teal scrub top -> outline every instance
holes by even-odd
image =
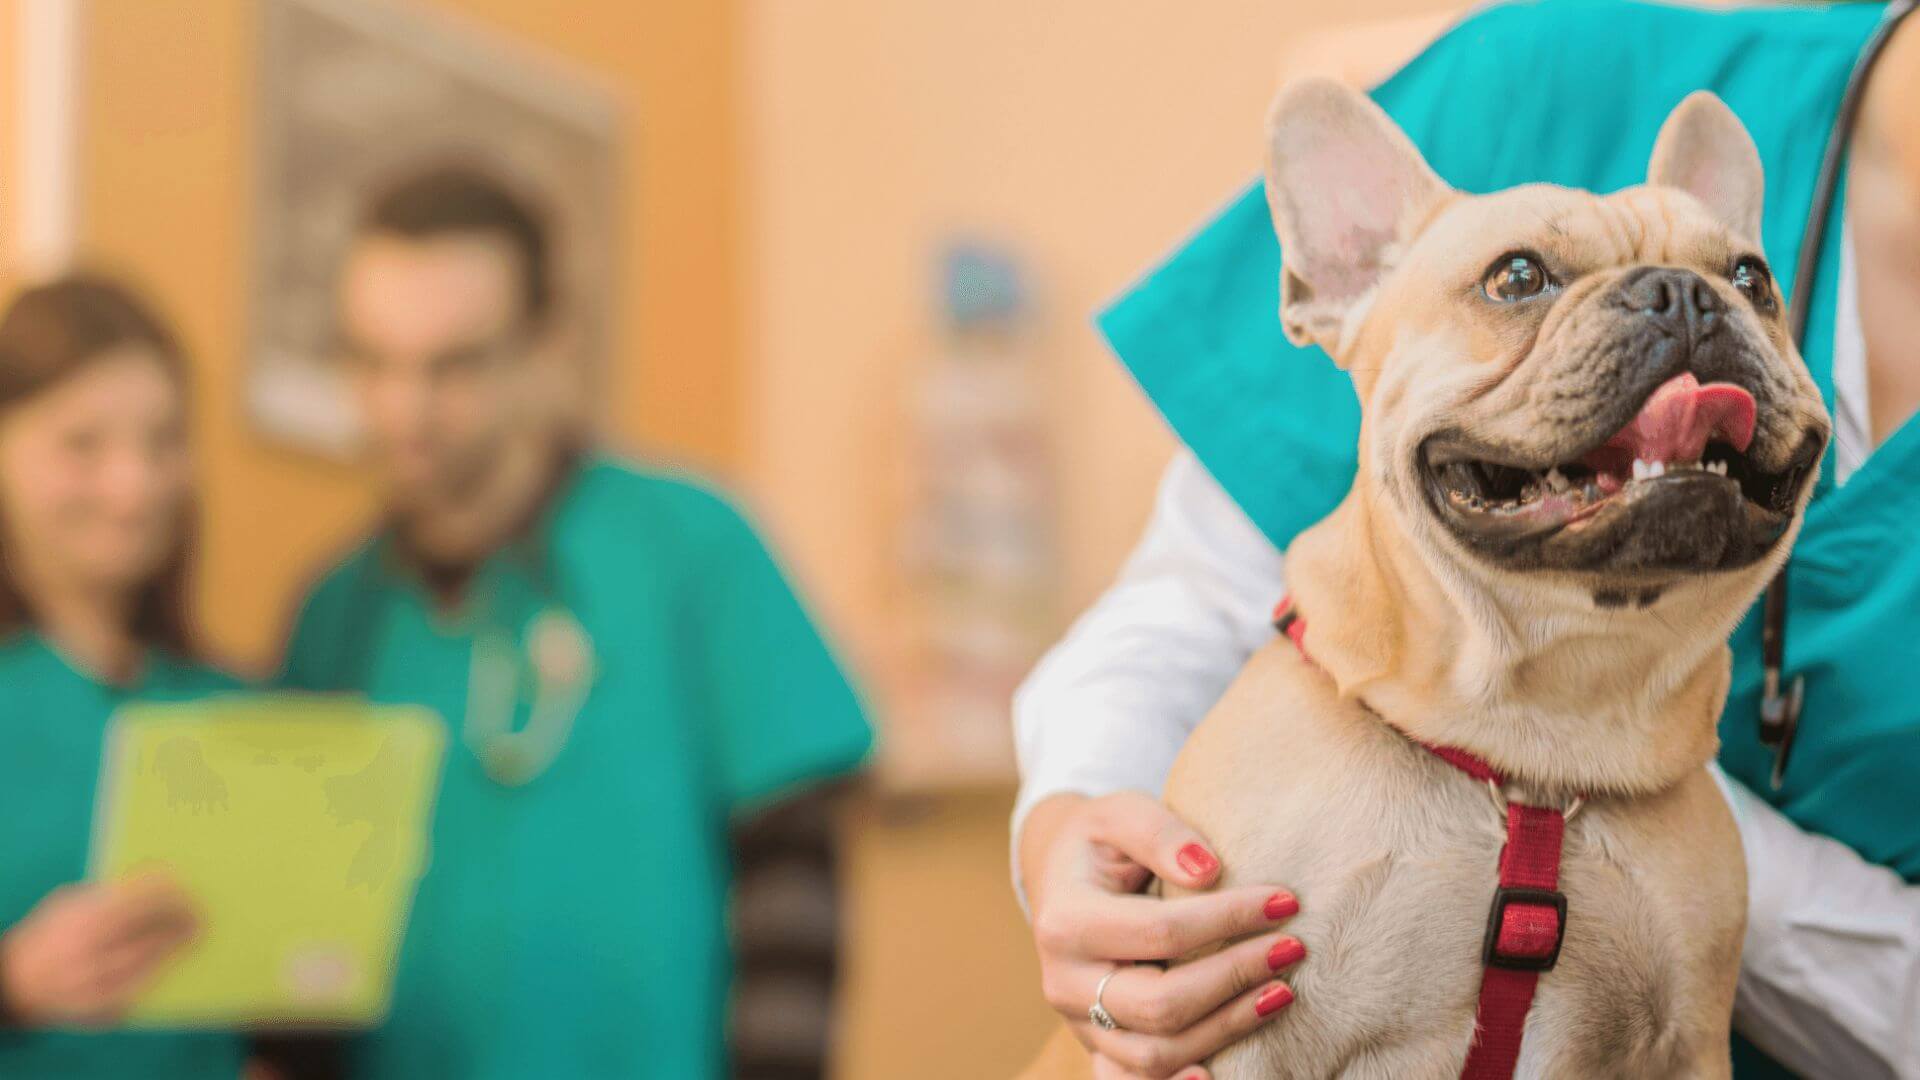
[[[23,633],[0,646],[0,802],[6,812],[0,815],[0,929],[16,924],[51,890],[86,878],[96,783],[108,719],[117,708],[132,702],[187,700],[236,689],[234,680],[203,666],[156,653],[136,686],[110,686],[78,671],[36,634]],[[0,1028],[0,1077],[120,1080],[129,1076],[162,1080],[235,1080],[247,1051],[240,1036],[224,1033],[30,1031]]]
[[[1768,170],[1763,229],[1767,257],[1789,292],[1821,157],[1855,61],[1887,9],[1876,3],[1705,9],[1613,0],[1543,0],[1487,7],[1468,17],[1376,90],[1373,96],[1419,146],[1439,175],[1461,190],[1483,193],[1538,180],[1605,192],[1641,183],[1659,125],[1686,94],[1702,87],[1718,93],[1749,127]],[[1835,837],[1913,881],[1920,880],[1920,702],[1913,694],[1920,631],[1920,493],[1920,427],[1909,421],[1836,490],[1830,453],[1790,564],[1788,670],[1807,677],[1804,719],[1783,788],[1768,784],[1772,755],[1756,738],[1760,679],[1758,606],[1733,637],[1734,681],[1720,727],[1724,768],[1806,828]],[[1279,250],[1262,192],[1256,182],[1104,313],[1099,324],[1117,353],[1183,441],[1278,547],[1333,509],[1354,476],[1359,413],[1349,380],[1317,349],[1288,344],[1278,322]],[[1818,270],[1803,353],[1830,406],[1842,198],[1834,206]],[[1770,1068],[1743,1051],[1741,1076],[1769,1076]]]
[[[454,727],[432,829],[430,859],[403,942],[390,1019],[353,1048],[364,1077],[719,1077],[724,1075],[730,820],[789,789],[851,771],[866,757],[872,737],[856,695],[760,540],[733,507],[702,486],[595,459],[574,470],[528,535],[486,561],[469,585],[465,611],[440,611],[389,535],[378,535],[325,578],[305,604],[290,645],[285,678],[297,688],[360,691],[377,701],[424,704]],[[520,787],[494,782],[462,740],[476,634],[522,636],[535,616],[557,605],[571,612],[592,644],[596,673],[563,749],[548,770]],[[516,724],[527,723],[526,678],[517,680]]]

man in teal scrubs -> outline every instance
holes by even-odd
[[[322,579],[303,606],[286,655],[285,681],[299,688],[363,692],[375,700],[426,704],[445,718],[457,743],[442,777],[426,873],[403,942],[390,1020],[351,1048],[356,1074],[377,1077],[720,1077],[727,1065],[729,826],[744,814],[856,768],[871,738],[854,693],[752,528],[711,488],[605,458],[578,440],[578,373],[561,351],[546,223],[509,188],[474,170],[450,167],[407,178],[373,202],[344,260],[339,292],[342,346],[387,500],[385,523]]]
[[[1758,613],[1735,634],[1733,683],[1721,726],[1722,758],[1754,874],[1738,1025],[1813,1075],[1904,1075],[1920,1067],[1920,891],[1897,880],[1920,881],[1920,709],[1912,698],[1920,592],[1920,424],[1848,422],[1866,392],[1857,304],[1879,277],[1848,284],[1842,240],[1845,191],[1831,210],[1811,288],[1804,354],[1818,385],[1843,414],[1792,561],[1788,674],[1806,676],[1805,718],[1782,787],[1769,784],[1773,753],[1756,738],[1761,681]],[[1254,635],[1279,590],[1279,549],[1336,505],[1352,483],[1359,414],[1348,380],[1321,353],[1286,343],[1278,319],[1279,255],[1264,196],[1255,184],[1104,315],[1101,329],[1193,454],[1170,472],[1154,526],[1120,582],[1024,686],[1018,715],[1025,781],[1020,806],[1051,835],[1083,840],[1073,821],[1116,810],[1096,797],[1159,784],[1148,772],[1205,712],[1203,669],[1231,673],[1250,647],[1238,607],[1252,606]],[[1465,18],[1373,92],[1445,181],[1477,193],[1540,180],[1606,192],[1641,182],[1657,126],[1689,91],[1715,90],[1748,125],[1768,168],[1763,240],[1783,287],[1791,290],[1821,160],[1851,72],[1888,10],[1881,4],[1714,9],[1604,0],[1551,0],[1488,6]],[[1129,859],[1183,883],[1219,872],[1211,856],[1176,863],[1174,842],[1142,843]],[[1185,837],[1182,827],[1134,807],[1138,834]],[[1740,1076],[1781,1075],[1746,1045],[1737,1054]],[[1070,863],[1020,843],[1023,867]],[[1913,338],[1871,340],[1884,364]],[[1063,963],[1087,960],[1085,950],[1054,948]],[[1873,378],[1876,396],[1899,380]],[[1266,582],[1270,595],[1239,595]]]

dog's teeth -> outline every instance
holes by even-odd
[[[1724,477],[1727,476],[1727,462],[1723,460],[1707,463],[1706,467],[1708,471],[1718,476]]]
[[[1666,463],[1659,461],[1655,461],[1649,464],[1649,476],[1652,478],[1658,478],[1664,476],[1667,470]]]
[[[1556,466],[1550,469],[1546,475],[1546,481],[1549,489],[1556,493],[1565,492],[1570,486],[1569,482]]]
[[[1647,462],[1636,458],[1633,463],[1632,468],[1632,479],[1638,481],[1646,478],[1649,474],[1649,466]]]

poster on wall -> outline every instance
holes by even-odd
[[[901,580],[898,640],[904,643],[899,702],[891,709],[881,779],[887,788],[913,793],[1004,784],[1016,779],[1010,708],[1016,689],[1049,644],[1062,633],[1058,481],[1049,425],[1049,357],[1035,337],[1036,315],[1021,252],[1003,245],[964,239],[939,251],[939,338],[933,352],[912,364],[903,520],[900,524]]]
[[[335,279],[353,229],[372,195],[415,171],[456,164],[491,173],[550,222],[558,330],[592,377],[606,368],[610,346],[619,209],[619,117],[611,96],[591,81],[451,15],[371,0],[268,0],[261,12],[258,187],[253,259],[250,362],[245,393],[248,412],[257,429],[274,441],[337,459],[353,454],[360,435],[338,359]]]

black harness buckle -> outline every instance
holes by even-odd
[[[1556,964],[1563,944],[1567,921],[1567,902],[1565,894],[1560,891],[1501,886],[1494,895],[1483,945],[1483,967],[1542,972],[1552,969]],[[1556,931],[1552,951],[1542,956],[1528,956],[1502,952],[1499,946],[1506,908],[1514,904],[1549,907],[1555,911]]]

